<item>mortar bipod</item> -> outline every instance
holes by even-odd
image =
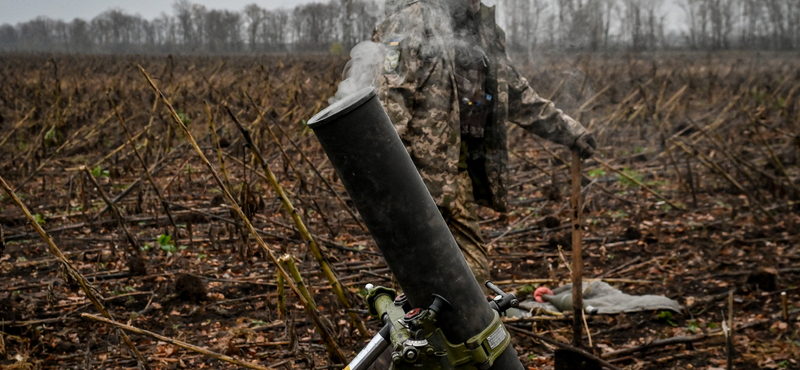
[[[384,326],[344,370],[366,370],[390,345],[392,351],[390,369],[448,369],[481,370],[490,368],[499,355],[504,351],[510,342],[510,337],[500,318],[500,314],[511,307],[517,307],[518,301],[514,294],[506,294],[488,280],[485,286],[497,294],[489,303],[494,310],[494,318],[489,326],[463,343],[453,344],[449,342],[437,324],[437,316],[452,309],[450,303],[442,296],[433,293],[433,303],[426,309],[416,308],[412,309],[404,294],[397,295],[395,291],[386,287],[366,285],[369,314],[383,322]]]

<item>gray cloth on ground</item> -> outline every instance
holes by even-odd
[[[583,282],[583,299],[585,308],[592,307],[586,312],[593,314],[612,314],[659,310],[667,310],[680,313],[683,307],[676,301],[663,296],[653,295],[646,295],[638,296],[626,294],[602,281]],[[521,311],[529,311],[539,308],[550,311],[571,311],[571,298],[570,296],[567,307],[560,309],[548,302],[540,303],[532,299],[520,302],[519,307]],[[554,295],[558,297],[565,294],[571,295],[572,284],[568,284],[553,290]]]

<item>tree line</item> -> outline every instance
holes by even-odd
[[[290,52],[311,51],[341,53],[359,42],[370,38],[374,26],[384,18],[382,0],[333,0],[299,5],[292,9],[267,10],[252,3],[240,11],[210,9],[186,0],[178,0],[173,3],[172,15],[164,13],[151,20],[116,9],[108,10],[88,21],[78,18],[68,22],[41,17],[14,25],[0,25],[0,51],[13,52],[112,53],[195,53],[210,54]],[[731,49],[800,50],[800,0],[665,0],[606,0],[498,0],[498,22],[505,28],[509,50],[526,53],[542,50],[650,50],[673,49],[720,50]],[[683,25],[667,24],[667,7],[677,5],[684,16]]]
[[[594,50],[611,49],[636,51],[668,49],[721,50],[735,49],[762,50],[800,50],[800,0],[661,0],[501,0],[508,47],[516,51],[527,52],[539,49],[554,48],[581,50]],[[667,23],[666,11],[669,6],[679,8],[684,18],[683,24],[673,25]]]
[[[178,0],[173,3],[172,15],[163,13],[157,18],[150,20],[115,9],[108,10],[88,21],[76,18],[70,22],[41,17],[15,25],[3,24],[0,28],[0,51],[25,52],[104,53],[204,53],[212,54],[314,51],[330,51],[339,52],[371,37],[372,29],[384,15],[374,0],[333,0],[327,3],[312,3],[300,5],[292,9],[267,10],[252,3],[240,11],[209,9],[203,5],[192,3],[188,0]]]

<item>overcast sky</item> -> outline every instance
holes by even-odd
[[[61,19],[65,21],[70,21],[76,17],[88,20],[107,10],[114,8],[120,9],[129,14],[138,14],[147,19],[152,19],[158,16],[163,12],[171,15],[173,11],[172,6],[174,0],[0,0],[0,23],[7,23],[14,24],[30,20],[40,15],[44,15],[54,19]],[[191,3],[202,4],[211,9],[242,10],[247,4],[256,3],[263,8],[272,9],[284,7],[291,8],[298,4],[312,2],[311,0],[190,0]]]
[[[0,0],[0,24],[5,23],[14,24],[30,20],[42,15],[55,19],[61,19],[68,22],[77,17],[88,20],[107,10],[114,8],[120,9],[129,14],[138,14],[147,19],[153,19],[162,13],[173,14],[172,5],[175,0]],[[286,8],[292,8],[298,4],[315,1],[324,2],[329,0],[190,0],[190,2],[204,5],[210,9],[218,9],[241,10],[248,4],[256,2],[259,6],[267,9]],[[683,29],[683,13],[675,4],[678,0],[665,0],[664,8],[667,16],[668,30]],[[497,0],[484,1],[492,5]]]

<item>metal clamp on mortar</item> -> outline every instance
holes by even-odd
[[[392,349],[390,369],[410,369],[414,368],[435,369],[476,369],[483,370],[491,368],[497,358],[503,353],[510,343],[510,336],[500,319],[500,314],[496,309],[491,324],[479,333],[463,343],[452,344],[437,325],[437,316],[452,309],[449,302],[441,296],[433,294],[433,302],[427,309],[411,308],[405,295],[397,296],[395,291],[389,288],[368,284],[366,288],[368,292],[367,299],[370,314],[384,323],[384,327],[348,366],[346,370],[355,370],[366,369],[388,346]],[[513,294],[507,295],[501,292],[503,297],[511,297],[516,300]],[[506,310],[511,305],[505,305]],[[488,287],[492,282],[487,282]]]

